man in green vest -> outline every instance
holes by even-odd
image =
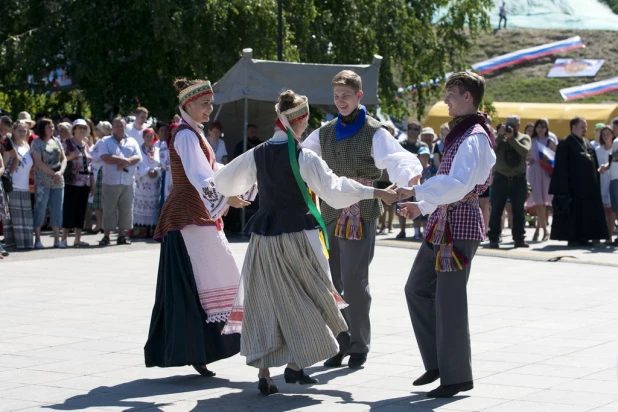
[[[419,183],[422,168],[416,156],[404,149],[377,120],[367,114],[366,108],[360,104],[363,94],[361,77],[353,71],[346,70],[337,74],[332,81],[335,104],[339,112],[338,117],[312,133],[304,143],[304,147],[311,149],[323,158],[335,174],[353,179],[367,186],[373,186],[373,182],[381,176],[382,170],[386,169],[392,182],[405,186]],[[350,356],[348,366],[353,369],[361,368],[366,361],[370,346],[371,333],[369,316],[371,301],[369,282],[369,266],[373,257],[378,219],[384,210],[379,200],[364,200],[345,209],[334,209],[322,200],[321,205],[322,215],[327,226],[330,248],[330,268],[334,285],[349,306],[342,311],[350,330],[337,336],[340,347],[339,354],[325,362],[326,367],[340,367],[345,356]]]

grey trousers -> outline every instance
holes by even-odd
[[[423,242],[412,267],[405,289],[406,298],[416,338],[426,370],[439,369],[442,386],[472,381],[471,354],[469,326],[468,318],[467,285],[472,261],[480,242],[469,240],[454,240],[454,246],[466,256],[470,262],[462,271],[442,272],[435,270],[436,255],[440,248],[426,241]]]
[[[330,256],[329,263],[334,286],[349,306],[342,311],[350,331],[341,333],[337,338],[340,348],[340,352],[353,353],[369,353],[371,332],[369,312],[371,304],[371,296],[369,284],[369,267],[374,255],[375,240],[377,225],[377,219],[364,223],[364,237],[360,240],[350,240],[339,238],[334,236],[336,220],[327,225],[330,248],[329,254]]]
[[[128,230],[133,229],[133,207],[134,185],[110,185],[102,184],[103,225],[104,230],[115,230],[117,227],[121,229]]]

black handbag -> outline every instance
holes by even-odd
[[[8,169],[1,177],[1,179],[4,191],[7,195],[13,191],[13,183],[12,178],[8,171]]]

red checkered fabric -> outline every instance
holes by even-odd
[[[452,238],[455,240],[475,240],[482,241],[485,239],[486,231],[482,214],[478,201],[478,195],[482,194],[489,187],[489,183],[491,178],[491,173],[484,185],[477,185],[464,199],[476,198],[476,202],[459,202],[449,205],[447,219],[451,228]],[[453,161],[461,143],[468,137],[474,134],[481,134],[489,138],[483,128],[479,125],[475,125],[455,140],[451,146],[445,152],[442,161],[436,175],[449,175]],[[427,228],[432,228],[437,223],[439,212],[437,209],[430,217],[427,224]]]

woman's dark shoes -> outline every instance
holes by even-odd
[[[348,362],[348,367],[352,369],[359,369],[363,366],[367,359],[367,354],[363,353],[352,353],[354,354],[350,354],[350,358]]]
[[[108,246],[110,243],[110,238],[108,236],[104,236],[100,242],[99,240],[99,245],[102,246]]]
[[[305,374],[303,369],[296,371],[290,368],[286,368],[284,372],[284,378],[286,383],[293,383],[291,384],[298,383],[302,385],[309,384],[315,384],[320,382],[317,379],[313,378],[306,374]]]
[[[427,393],[427,397],[432,398],[448,398],[453,396],[460,392],[472,390],[474,386],[472,381],[462,383],[450,385],[442,385],[435,389]]]
[[[9,251],[8,253],[4,247],[0,245],[0,256],[1,254],[4,258],[5,257],[9,256]]]
[[[206,365],[192,365],[195,370],[202,376],[207,377],[212,377],[217,376],[215,372],[209,370]]]
[[[117,240],[117,245],[129,245],[131,244],[131,240],[128,238],[124,236],[119,236]]]
[[[415,386],[422,386],[433,382],[437,380],[440,376],[438,368],[433,370],[430,370],[426,371],[423,375],[414,381],[413,384]]]
[[[278,393],[278,389],[271,378],[261,378],[259,379],[258,388],[259,390],[263,395],[268,396],[268,395]]]
[[[325,361],[324,364],[325,367],[340,367],[342,366],[342,362],[344,357],[348,356],[348,354],[346,353],[340,353]]]

